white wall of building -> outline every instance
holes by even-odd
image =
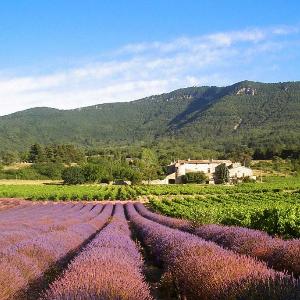
[[[210,181],[213,181],[213,175],[215,172],[216,167],[222,163],[225,163],[227,167],[230,167],[229,172],[230,178],[236,178],[241,179],[239,178],[247,177],[254,178],[253,172],[250,168],[244,167],[239,163],[233,163],[229,160],[180,160],[169,165],[169,171],[171,171],[169,175],[165,179],[158,181],[158,180],[152,183],[156,183],[164,184],[173,183],[181,183],[181,176],[185,175],[188,173],[203,172],[209,177]]]
[[[185,173],[198,172],[203,172],[206,174],[211,174],[215,172],[215,168],[221,163],[218,162],[214,162],[210,163],[186,163],[182,164],[177,167],[177,176],[181,176],[187,174]],[[226,165],[228,166],[232,163],[230,162],[226,162]]]
[[[229,174],[231,178],[238,178],[249,177],[253,177],[253,171],[249,168],[243,166],[239,166],[237,167],[236,167],[229,169]]]

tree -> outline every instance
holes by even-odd
[[[29,162],[34,163],[40,162],[44,162],[46,161],[45,152],[43,148],[40,144],[35,144],[33,145],[32,145],[29,152],[29,156],[28,158]]]
[[[101,170],[100,166],[99,166],[95,164],[87,164],[83,167],[82,172],[84,176],[86,182],[93,182],[100,181],[101,177]]]
[[[251,163],[252,157],[251,153],[243,152],[244,153],[240,153],[239,160],[242,164],[244,166],[249,167]]]
[[[55,152],[54,145],[48,145],[50,146],[46,146],[45,149],[45,154],[47,161],[52,162],[57,162],[57,160],[55,158]]]
[[[230,159],[237,162],[241,162],[243,166],[249,167],[253,156],[254,154],[253,150],[248,148],[249,147],[236,147],[229,153],[226,156]],[[258,155],[258,151],[257,152],[256,150],[255,155]]]
[[[148,148],[145,148],[142,152],[141,157],[140,164],[140,168],[142,175],[143,173],[143,178],[149,182],[151,180],[156,179],[161,171],[161,167],[159,166],[158,159],[155,153],[155,152]]]
[[[141,183],[142,179],[142,174],[137,170],[133,170],[133,171],[130,178],[129,178],[131,182],[132,185],[133,183],[133,185]]]
[[[85,182],[85,178],[81,168],[76,166],[71,166],[73,167],[66,168],[62,173],[62,179],[64,180],[64,184],[81,184]]]
[[[229,182],[229,170],[225,163],[223,163],[219,165],[215,168],[215,179],[216,183],[222,184],[228,182]]]
[[[28,161],[34,163],[48,162],[59,163],[68,163],[66,164],[85,162],[85,156],[83,152],[79,149],[78,149],[73,145],[55,144],[51,144],[44,147],[38,144],[35,144],[30,147],[30,149],[28,157]]]
[[[110,173],[106,170],[102,170],[100,180],[98,180],[102,183],[110,183],[108,182],[113,181],[114,178],[112,177],[111,173]]]
[[[9,152],[3,152],[1,155],[1,159],[3,164],[5,165],[9,165],[15,163],[19,161],[19,156],[17,152],[11,151],[7,151]]]

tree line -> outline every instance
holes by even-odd
[[[34,144],[25,152],[15,152],[9,151],[0,153],[0,178],[11,179],[64,179],[66,183],[106,182],[126,180],[136,183],[164,177],[167,173],[167,165],[178,159],[229,159],[235,162],[240,162],[246,166],[250,166],[253,159],[271,159],[272,161],[261,162],[256,164],[256,168],[267,169],[281,172],[300,173],[300,150],[296,148],[292,149],[272,150],[263,147],[254,150],[246,146],[231,147],[217,151],[204,148],[195,143],[185,143],[184,141],[168,139],[150,143],[146,145],[138,144],[119,146],[111,146],[85,149],[67,144],[52,144],[48,145]],[[208,181],[203,174],[188,175],[184,180],[188,183],[193,182],[198,183]],[[13,163],[25,162],[26,168],[9,168]]]

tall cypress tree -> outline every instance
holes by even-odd
[[[41,162],[45,162],[46,158],[45,156],[45,152],[43,148],[40,144],[35,144],[31,146],[29,154],[29,162],[36,163]]]
[[[223,163],[219,165],[215,168],[215,177],[216,183],[220,183],[220,184],[229,182],[229,170],[225,163]]]

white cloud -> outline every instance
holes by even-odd
[[[271,53],[280,53],[289,47],[289,36],[298,34],[298,28],[282,26],[266,29],[255,28],[238,31],[216,33],[195,37],[183,37],[167,42],[144,43],[128,45],[114,52],[110,60],[94,62],[87,65],[50,74],[21,76],[4,76],[4,71],[0,71],[0,116],[19,110],[36,106],[47,106],[66,109],[108,102],[131,100],[150,95],[164,92],[181,87],[193,85],[223,85],[239,80],[251,73],[252,66],[256,61]],[[273,65],[280,69],[279,64],[274,60]],[[257,64],[255,69],[259,76]],[[261,64],[261,71],[265,66]]]

